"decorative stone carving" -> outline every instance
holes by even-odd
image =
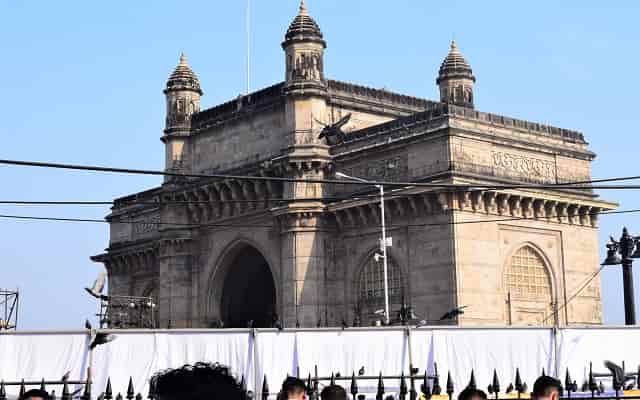
[[[537,177],[544,181],[554,181],[556,176],[555,169],[555,163],[549,161],[527,157],[519,155],[502,152],[492,152],[493,163],[496,168],[505,170],[512,174]]]
[[[159,229],[160,215],[153,215],[134,221],[132,228],[134,238],[136,237],[155,232]]]

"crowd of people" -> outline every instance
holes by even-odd
[[[228,367],[215,363],[197,363],[193,365],[186,365],[180,368],[163,371],[158,373],[152,377],[150,383],[154,388],[155,399],[160,400],[246,400],[250,398],[243,383],[235,378]],[[550,376],[541,376],[534,384],[531,396],[532,400],[559,400],[563,389],[560,381]],[[287,377],[283,383],[280,391],[277,396],[277,400],[308,400],[307,386],[304,381],[296,377]],[[320,394],[320,400],[348,400],[347,392],[343,387],[335,384],[331,384],[324,387]],[[458,394],[457,400],[488,400],[485,392],[473,387],[467,387]],[[45,390],[35,389],[24,393],[18,400],[51,400],[51,396]]]

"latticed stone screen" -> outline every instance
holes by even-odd
[[[550,300],[551,296],[551,288],[549,275],[542,258],[534,249],[529,246],[525,246],[518,250],[513,256],[505,278],[505,285],[507,292],[510,292],[512,298],[519,299],[544,300]]]
[[[358,284],[359,304],[364,307],[378,307],[382,308],[384,304],[384,269],[382,260],[378,261],[372,256],[362,270],[359,277]],[[388,261],[388,285],[390,302],[400,305],[403,292],[403,284],[401,272],[398,266],[391,260]]]

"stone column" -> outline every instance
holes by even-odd
[[[160,284],[158,300],[159,312],[159,328],[192,328],[193,317],[191,312],[192,308],[192,260],[191,239],[186,235],[162,239],[160,246],[159,266]]]
[[[325,279],[325,271],[328,261],[325,251],[326,234],[321,214],[312,212],[298,212],[280,216],[282,241],[282,312],[285,326],[294,327],[297,323],[302,327],[315,327],[320,320],[323,326],[326,324],[325,312],[327,305],[327,283]]]

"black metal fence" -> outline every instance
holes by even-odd
[[[444,381],[438,372],[438,366],[433,364],[433,373],[418,373],[417,369],[411,368],[410,373],[397,375],[365,375],[363,370],[352,372],[351,376],[342,376],[338,373],[334,373],[330,376],[319,376],[317,366],[313,374],[309,373],[305,378],[308,400],[320,400],[320,385],[337,384],[344,387],[354,400],[372,399],[379,400],[429,400],[433,398],[444,400],[452,400],[455,393],[467,388],[474,388],[486,391],[490,399],[517,399],[530,397],[529,383],[522,381],[520,371],[516,368],[513,381],[506,383],[500,381],[498,371],[494,369],[491,375],[491,383],[484,389],[476,384],[476,372],[471,370],[469,381],[462,384],[454,382],[449,371]],[[561,399],[566,400],[580,398],[615,399],[640,399],[640,365],[634,373],[625,373],[623,364],[622,370],[609,373],[594,373],[591,365],[586,379],[580,384],[571,378],[570,371],[566,370],[562,381],[563,391]],[[19,386],[19,397],[29,389],[38,388],[49,391],[53,400],[93,400],[91,380],[77,381],[68,380],[48,381],[43,379],[39,381],[31,381],[7,382],[0,380],[0,400],[8,400],[6,390],[7,386]],[[149,391],[145,395],[135,392],[133,379],[130,378],[125,392],[117,392],[113,390],[110,377],[105,384],[105,390],[94,397],[98,400],[141,400],[145,399],[154,400],[156,396],[153,386],[149,385]],[[261,400],[267,400],[280,397],[278,393],[271,390],[268,375],[263,375],[259,396]],[[241,376],[241,383],[246,395],[246,400],[257,400],[257,395],[247,389],[245,377]],[[398,384],[389,390],[385,390],[385,382],[392,380]],[[546,374],[542,368],[541,376]],[[633,390],[638,393],[629,393]]]

